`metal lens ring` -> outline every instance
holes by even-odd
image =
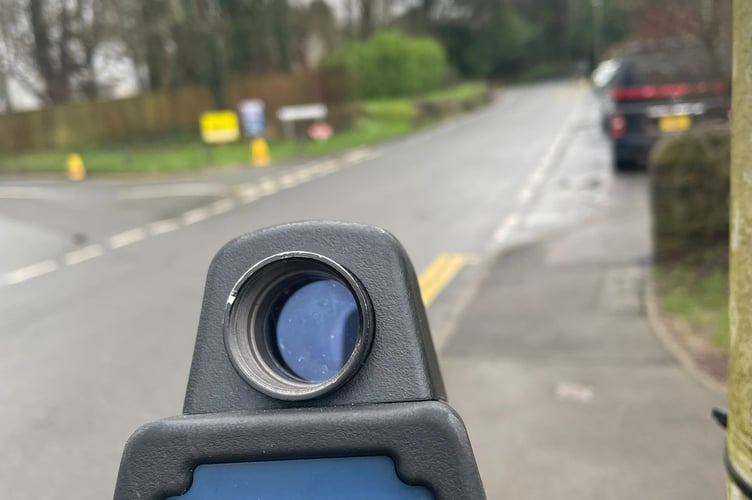
[[[352,377],[364,362],[372,343],[374,322],[371,302],[364,288],[352,274],[333,260],[315,253],[298,251],[281,253],[264,259],[246,272],[234,286],[227,303],[224,330],[225,346],[233,366],[245,381],[260,392],[281,400],[303,400],[319,397],[336,389]]]

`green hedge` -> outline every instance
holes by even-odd
[[[708,250],[727,243],[729,234],[729,195],[730,133],[726,126],[706,126],[696,128],[680,135],[664,138],[652,151],[649,161],[651,181],[651,198],[653,210],[654,255],[657,262],[664,262],[680,260],[703,260]]]
[[[491,91],[488,85],[482,82],[469,82],[430,93],[416,98],[404,98],[382,99],[363,101],[361,108],[362,113],[365,118],[383,122],[406,122],[414,126],[418,126],[434,122],[448,116],[455,115],[487,104],[491,99]]]
[[[375,35],[365,42],[354,43],[327,61],[328,66],[343,64],[348,68],[354,80],[356,93],[362,98],[367,99],[410,96],[431,91],[444,86],[448,69],[444,49],[435,39],[423,37],[409,37],[397,33],[383,32]]]

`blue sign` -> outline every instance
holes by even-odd
[[[263,101],[256,99],[242,101],[239,106],[239,111],[240,119],[244,133],[248,137],[259,137],[264,135],[265,127],[265,120],[264,105]]]

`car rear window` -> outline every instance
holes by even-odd
[[[689,83],[712,80],[712,65],[707,52],[699,49],[684,49],[667,49],[633,54],[628,69],[623,76],[622,85],[655,85],[675,83]]]

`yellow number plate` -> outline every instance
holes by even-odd
[[[674,132],[686,130],[691,126],[691,115],[675,115],[673,116],[664,116],[659,119],[659,127],[662,132]]]

